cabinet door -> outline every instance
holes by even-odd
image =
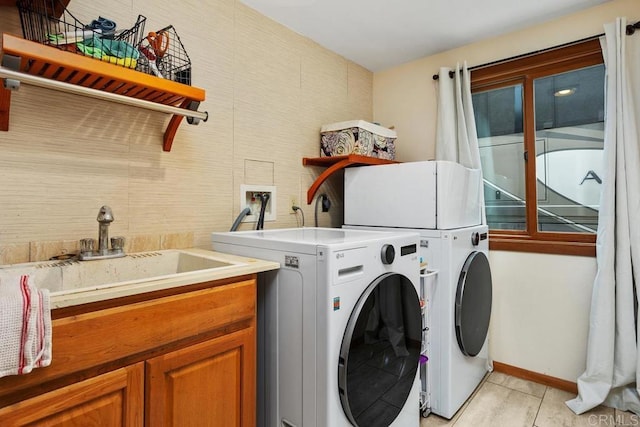
[[[0,409],[0,425],[4,427],[15,426],[67,427],[116,426],[141,427],[143,423],[144,381],[144,363],[139,363],[88,379]]]
[[[255,427],[255,398],[256,382],[255,326],[251,327],[151,359],[147,361],[146,376],[147,393],[146,398],[146,425],[150,427],[172,426],[177,427]]]

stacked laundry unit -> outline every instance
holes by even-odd
[[[345,171],[345,228],[418,231],[420,238],[419,254],[422,260],[421,292],[425,305],[424,319],[421,411],[425,416],[430,412],[450,419],[469,397],[482,380],[490,367],[487,336],[491,311],[492,295],[491,274],[488,261],[488,230],[481,220],[480,190],[482,191],[480,171],[466,168],[456,163],[444,161],[428,161],[350,168]]]

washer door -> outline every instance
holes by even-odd
[[[460,274],[457,287],[455,303],[455,329],[458,345],[463,354],[467,356],[476,356],[481,350],[485,342],[488,331],[491,312],[492,298],[492,281],[490,267],[486,255],[482,252],[472,252],[467,258]]]
[[[339,355],[338,378],[339,393],[343,409],[350,422],[357,427],[388,427],[404,407],[416,377],[421,346],[421,315],[420,302],[414,286],[407,277],[396,273],[390,273],[378,277],[361,295],[350,316],[344,335]],[[418,401],[407,404],[417,405]]]

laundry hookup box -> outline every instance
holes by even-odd
[[[397,135],[395,131],[363,120],[353,120],[324,125],[321,128],[321,157],[340,156],[354,154],[390,160],[395,160],[395,142]]]

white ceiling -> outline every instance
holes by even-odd
[[[240,0],[245,4],[298,33],[374,72],[484,39],[500,35],[566,15],[610,0]]]

